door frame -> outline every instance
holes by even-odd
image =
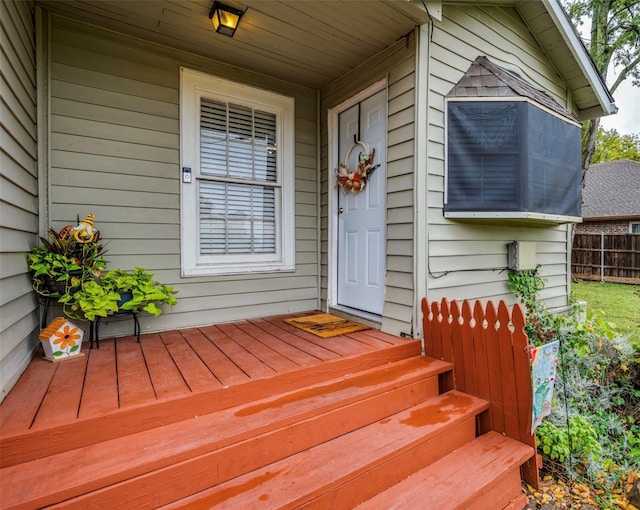
[[[347,312],[375,322],[381,322],[382,316],[338,305],[338,273],[337,269],[338,259],[338,190],[335,184],[334,172],[338,159],[338,123],[340,113],[373,95],[387,88],[388,81],[386,76],[332,108],[328,109],[328,177],[327,181],[328,193],[328,258],[327,307]],[[388,137],[388,117],[387,119],[387,139]]]

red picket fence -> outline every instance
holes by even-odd
[[[456,300],[450,303],[446,300],[430,303],[426,298],[422,300],[423,326],[426,355],[453,363],[454,369],[445,381],[446,390],[455,389],[489,401],[490,409],[479,417],[479,434],[494,430],[536,448],[535,434],[531,434],[532,408],[532,388],[530,370],[528,338],[524,330],[525,316],[520,306],[516,304],[511,312],[504,301],[500,301],[497,309],[490,300],[485,307],[477,300],[472,308],[468,301],[464,300],[461,307]],[[523,468],[522,475],[526,482],[535,487],[539,485],[539,462],[537,454]]]

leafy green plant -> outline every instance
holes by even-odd
[[[27,255],[27,262],[32,275],[32,285],[37,294],[47,297],[59,297],[72,294],[76,290],[86,281],[98,276],[106,267],[104,256],[104,248],[100,241],[100,233],[96,230],[92,241],[84,242],[79,242],[71,233],[72,226],[68,226],[58,232],[52,228],[47,231],[47,237],[40,237],[41,244],[34,247]]]
[[[640,398],[638,354],[625,336],[612,334],[609,324],[597,314],[589,314],[588,320],[581,325],[569,320],[561,332],[561,369],[556,379],[556,394],[551,414],[546,420],[560,429],[558,434],[569,434],[570,457],[564,459],[563,468],[568,477],[575,481],[583,481],[595,489],[609,493],[630,472],[638,472],[640,465],[640,437],[634,423],[640,414]],[[585,427],[574,423],[575,416],[595,431],[595,438],[600,448],[586,448],[577,436],[584,432]],[[538,427],[538,440],[545,441],[543,437],[550,430]],[[571,417],[567,428],[567,409]],[[611,508],[603,500],[603,508]],[[541,447],[540,452],[547,456]]]
[[[539,273],[540,264],[535,269],[529,270],[510,270],[508,274],[508,281],[511,291],[518,297],[525,306],[527,310],[536,310],[539,306],[538,299],[538,295],[544,288],[546,283],[544,279]]]
[[[578,452],[589,455],[599,455],[603,448],[598,441],[597,435],[593,426],[582,416],[578,415],[570,418],[568,425],[560,427],[549,421],[545,421],[537,427],[536,432],[539,447],[546,456],[552,460],[562,462],[568,460],[571,452]]]
[[[631,472],[640,473],[640,354],[638,345],[629,334],[621,334],[619,328],[600,311],[589,311],[585,320],[582,308],[575,304],[568,315],[553,316],[539,300],[538,293],[545,287],[538,274],[521,272],[509,276],[510,287],[521,299],[527,314],[527,331],[531,342],[539,344],[552,336],[560,340],[560,363],[556,374],[555,389],[551,413],[536,430],[539,451],[545,459],[543,466],[552,466],[555,475],[560,473],[569,480],[586,484],[599,494],[611,494]],[[603,508],[612,508],[610,500],[603,496],[598,499]]]
[[[530,342],[534,345],[542,345],[552,340],[556,335],[556,320],[552,315],[547,312],[546,308],[538,299],[538,294],[545,288],[546,281],[539,273],[540,264],[536,269],[516,271],[512,270],[508,272],[508,284],[511,291],[518,297],[525,308],[526,321],[525,330]]]
[[[120,294],[131,293],[131,298],[121,304],[120,309],[138,313],[144,311],[156,316],[160,315],[162,312],[159,306],[163,304],[167,304],[171,306],[175,305],[177,301],[174,296],[177,292],[170,286],[157,281],[153,279],[153,274],[142,268],[135,268],[131,273],[120,269],[114,269],[106,272],[101,280],[102,284],[109,288],[113,289]]]
[[[161,305],[166,304],[173,306],[178,301],[175,297],[176,291],[170,286],[157,281],[153,279],[153,274],[142,268],[136,268],[130,272],[119,269],[112,269],[102,274],[101,278],[86,282],[70,296],[65,296],[59,300],[65,305],[65,313],[71,317],[92,321],[99,317],[106,317],[120,311],[127,311],[138,313],[144,311],[156,316],[162,313]]]
[[[39,294],[48,295],[53,291],[47,285],[49,280],[67,282],[73,273],[81,270],[81,266],[72,259],[62,254],[54,253],[50,251],[44,246],[35,246],[27,256],[29,268],[32,272],[32,279],[34,288]]]
[[[92,321],[99,317],[105,317],[118,311],[118,302],[120,299],[120,295],[111,289],[103,285],[100,280],[90,280],[82,284],[82,286],[72,293],[67,293],[58,300],[64,305],[63,309],[65,314],[73,318],[81,319]]]
[[[153,279],[153,274],[142,268],[136,268],[130,272],[119,269],[114,269],[104,273],[106,266],[100,232],[93,227],[94,214],[90,214],[75,227],[69,225],[58,231],[50,228],[47,232],[47,237],[40,237],[41,244],[34,247],[27,256],[27,261],[32,274],[33,288],[38,294],[50,298],[56,298],[63,306],[64,313],[70,317],[92,321],[99,317],[106,317],[120,311],[127,311],[138,313],[144,311],[156,316],[162,313],[160,306],[166,304],[173,306],[177,301],[175,297],[176,291],[170,286]]]

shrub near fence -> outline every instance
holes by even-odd
[[[572,276],[577,279],[597,280],[615,283],[625,283],[640,284],[640,235],[636,234],[575,234],[572,252]]]

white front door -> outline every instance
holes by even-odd
[[[380,165],[370,177],[364,190],[358,193],[344,193],[340,189],[338,198],[337,275],[337,305],[376,315],[382,315],[384,300],[386,245],[386,169],[387,107],[386,90],[382,90],[341,112],[338,119],[339,161],[344,163],[346,156],[355,140],[364,142],[371,152],[375,148],[374,165]],[[356,145],[352,150],[347,165],[349,169],[355,169],[360,152],[364,152],[362,145]]]

